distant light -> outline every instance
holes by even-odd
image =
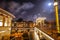
[[[0,31],[0,33],[4,33],[6,31]]]
[[[11,30],[11,28],[8,29]]]
[[[0,32],[4,32],[6,31],[2,31]]]
[[[58,2],[54,2],[54,6],[58,5]]]
[[[51,6],[52,4],[53,3],[48,3],[48,6]]]

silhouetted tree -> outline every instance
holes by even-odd
[[[45,24],[49,24],[49,22],[45,20],[45,22],[44,20]]]
[[[20,18],[16,21],[19,22],[23,21],[23,18]]]
[[[29,21],[27,22],[32,22],[33,24],[33,21]]]

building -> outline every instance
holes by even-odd
[[[28,26],[27,23],[27,21],[23,21],[19,22],[16,22],[16,26],[22,28],[24,28]]]
[[[40,26],[38,27],[43,27],[45,23],[44,23],[46,19],[46,17],[38,17],[36,20],[36,25]]]
[[[22,19],[18,19],[15,23],[16,28],[17,27],[24,28],[30,28],[34,27],[34,22],[32,21],[25,21]]]
[[[8,40],[10,37],[11,30],[12,24],[12,19],[16,17],[15,16],[8,12],[3,9],[0,8],[0,40]]]
[[[19,28],[33,28],[35,25],[33,21],[18,21],[14,22],[14,27],[12,27],[12,33],[16,32],[17,31],[21,29]]]
[[[18,20],[20,21],[16,21],[14,24],[14,28],[13,26],[11,32],[12,36],[16,36],[20,38],[20,37],[23,39],[27,40],[31,39],[29,40],[33,40],[33,36],[32,35],[35,35],[33,34],[34,30],[34,22],[32,21],[26,21],[22,20],[24,21]],[[17,37],[16,40],[18,40],[18,39]],[[29,39],[30,36],[32,37],[30,38]],[[31,33],[31,34],[30,35],[30,33]],[[20,40],[22,39],[19,39]]]

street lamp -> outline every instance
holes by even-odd
[[[58,5],[58,2],[54,2],[54,6]]]
[[[58,10],[58,4],[57,0],[55,0],[53,5],[54,7],[56,18],[56,25],[58,33],[60,33],[59,21]],[[48,6],[51,6],[52,4],[53,3],[49,3]]]
[[[53,5],[54,6],[58,5],[58,2],[53,2],[55,3],[48,3],[48,7],[49,6]]]
[[[59,21],[58,10],[58,2],[56,2],[58,1],[54,2],[54,6],[56,18],[56,25],[58,33],[60,33]]]

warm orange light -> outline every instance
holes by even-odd
[[[4,23],[0,22],[0,26],[4,25],[2,24]]]
[[[54,6],[58,5],[58,2],[54,2]]]
[[[0,26],[3,26],[3,16],[0,15]]]
[[[18,37],[18,35],[19,34],[15,33],[15,37]]]
[[[56,19],[56,24],[58,33],[60,33],[59,21],[58,10],[58,5],[55,5],[55,9]]]
[[[7,24],[6,22],[4,26],[7,26]]]

